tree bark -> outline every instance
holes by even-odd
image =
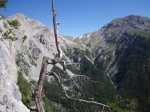
[[[35,90],[35,100],[37,111],[38,112],[44,112],[43,101],[42,97],[43,95],[42,96],[43,86],[43,82],[44,82],[47,71],[48,62],[48,58],[47,57],[43,57],[42,64],[42,65],[39,78],[38,82],[37,87]]]

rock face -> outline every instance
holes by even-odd
[[[24,106],[21,100],[22,96],[20,92],[17,84],[18,84],[17,78],[18,76],[18,71],[21,72],[27,81],[28,82],[33,81],[31,80],[37,81],[38,79],[39,74],[41,66],[42,57],[45,56],[52,58],[54,57],[54,53],[56,53],[55,48],[55,46],[52,33],[48,31],[48,29],[40,23],[28,18],[21,14],[17,14],[16,16],[5,18],[0,17],[0,70],[1,68],[0,75],[0,111],[5,112],[29,112],[29,108],[28,110],[26,106]]]
[[[5,112],[14,112],[14,111],[18,112],[22,111],[23,112],[29,112],[29,110],[25,107],[21,101],[21,95],[19,91],[19,89],[16,83],[17,83],[17,68],[15,59],[16,55],[16,51],[15,44],[10,38],[10,40],[6,40],[5,41],[4,36],[5,38],[4,33],[5,32],[9,29],[6,27],[9,27],[7,21],[2,18],[1,17],[0,24],[0,43],[0,70],[1,68],[0,75],[0,111]],[[11,39],[11,34],[9,36]]]

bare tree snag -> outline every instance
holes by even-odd
[[[54,0],[52,0],[52,9],[53,23],[53,27],[55,40],[56,48],[58,53],[58,57],[60,57],[60,51],[58,43],[58,37],[57,32],[57,28],[56,15],[56,10],[54,6]]]
[[[47,57],[43,57],[42,64],[42,65],[39,78],[38,82],[37,87],[35,90],[35,100],[37,111],[38,112],[44,112],[43,102],[42,98],[43,94],[42,96],[43,86],[43,82],[44,82],[47,71],[48,62],[48,58]]]

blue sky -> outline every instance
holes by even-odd
[[[139,15],[146,16],[150,17],[150,0],[55,0],[56,2],[57,11],[58,15],[58,19],[61,24],[60,28],[59,30],[62,34],[67,35],[77,36],[84,33],[94,31],[100,28],[112,20],[116,18],[125,16],[133,14],[135,15]],[[22,13],[28,16],[40,21],[44,24],[48,26],[50,28],[52,24],[51,9],[50,10],[51,4],[50,0],[8,0],[9,2],[7,8],[0,11],[0,13],[2,13],[5,15],[12,15],[18,12]]]

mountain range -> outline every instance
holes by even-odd
[[[52,69],[59,74],[62,79],[62,84],[64,89],[71,98],[74,98],[100,102],[110,106],[112,112],[150,112],[150,39],[150,19],[142,16],[131,15],[125,17],[116,19],[94,32],[84,34],[77,38],[68,38],[68,36],[59,35],[59,45],[61,49],[62,58],[66,63],[66,69],[64,72],[61,63]],[[15,16],[7,17],[0,17],[0,111],[5,112],[29,112],[31,107],[35,107],[35,103],[33,99],[33,92],[37,83],[39,76],[43,57],[45,56],[53,59],[57,53],[55,43],[53,32],[41,23],[21,14],[16,14]],[[73,102],[65,98],[62,89],[53,77],[46,77],[44,85],[44,107],[46,112],[101,112],[99,111],[108,112],[107,109],[100,110],[94,105],[90,105],[77,102]],[[53,66],[49,65],[49,69]]]

